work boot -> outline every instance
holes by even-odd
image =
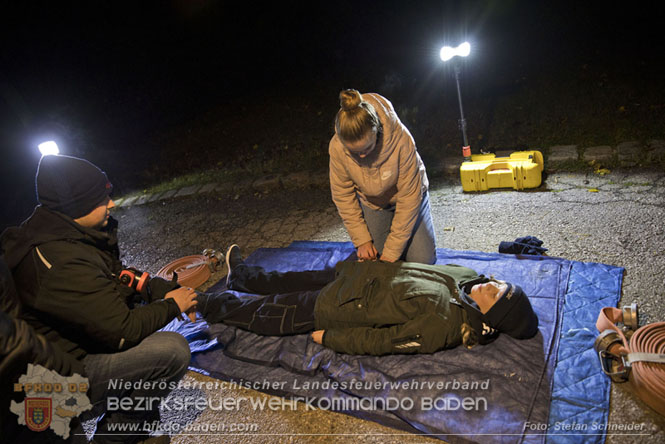
[[[226,260],[227,272],[226,285],[229,289],[232,277],[232,273],[233,269],[239,265],[243,264],[244,260],[241,254],[240,247],[236,244],[232,244],[228,249],[226,253]]]

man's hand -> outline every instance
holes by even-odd
[[[173,298],[177,304],[181,312],[188,313],[189,320],[195,321],[196,317],[196,314],[193,309],[197,303],[196,298],[196,292],[192,289],[188,287],[180,287],[180,288],[173,290],[169,292],[165,295],[164,299]]]
[[[325,330],[318,330],[311,333],[311,336],[314,342],[322,345],[323,337]]]
[[[382,255],[380,259],[383,262],[389,262],[391,263],[397,261],[397,258],[394,258],[387,256]]]
[[[378,256],[378,252],[374,246],[372,240],[361,245],[357,249],[357,255],[359,261],[372,260],[376,260]]]

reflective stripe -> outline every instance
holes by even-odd
[[[40,259],[49,270],[50,268],[51,270],[52,266],[46,259],[42,254],[38,247],[35,247],[35,249]]]
[[[123,346],[125,341],[125,338],[121,338],[120,343],[119,341],[118,349],[122,349]]]
[[[403,349],[416,347],[420,347],[421,345],[421,343],[419,342],[414,341],[403,344],[397,345],[394,347],[397,349]]]

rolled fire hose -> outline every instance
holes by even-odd
[[[612,307],[606,307],[601,310],[596,325],[598,331],[602,332],[595,344],[602,362],[604,352],[622,360],[625,368],[623,371],[628,373],[628,379],[636,394],[648,405],[661,415],[665,416],[665,322],[651,323],[636,330],[628,341],[622,330],[615,324],[624,322],[624,310]],[[611,336],[615,337],[614,341],[610,338],[606,350],[598,350],[598,345],[603,339]],[[617,339],[614,333],[618,335]]]
[[[172,280],[174,272],[177,273],[177,282],[182,286],[196,288],[202,285],[210,278],[211,274],[222,261],[222,255],[214,250],[210,249],[205,249],[201,255],[195,255],[187,256],[174,260],[163,267],[158,271],[156,275],[166,280]]]

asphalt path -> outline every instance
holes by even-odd
[[[540,188],[526,191],[498,190],[479,193],[464,193],[456,177],[431,178],[430,196],[438,246],[462,250],[497,252],[500,241],[509,241],[532,234],[542,240],[550,255],[577,261],[605,263],[626,268],[620,307],[634,302],[638,304],[640,324],[665,320],[665,235],[665,172],[655,170],[629,169],[613,171],[603,176],[592,173],[550,173]],[[238,243],[246,255],[261,247],[284,247],[297,240],[347,241],[348,237],[325,186],[258,193],[246,184],[235,184],[224,191],[193,195],[115,209],[115,216],[120,220],[120,242],[124,263],[153,273],[169,261],[186,255],[199,254],[204,248],[213,248],[223,252],[229,244]],[[183,426],[188,423],[195,432],[175,434],[171,442],[182,443],[224,442],[271,443],[293,442],[314,443],[334,442],[365,443],[442,442],[431,437],[413,435],[339,413],[322,410],[310,410],[299,404],[295,410],[274,411],[242,405],[238,409],[170,412],[165,416]],[[641,435],[609,434],[607,442],[665,443],[665,419],[652,411],[634,395],[628,384],[612,384],[609,425],[638,425]],[[188,394],[219,401],[228,398],[273,398],[262,393],[244,388],[200,387]],[[213,423],[235,428],[222,436],[217,432],[201,435],[201,428]],[[190,371],[184,381],[214,383],[215,379]],[[226,271],[220,268],[203,288],[223,277]]]

